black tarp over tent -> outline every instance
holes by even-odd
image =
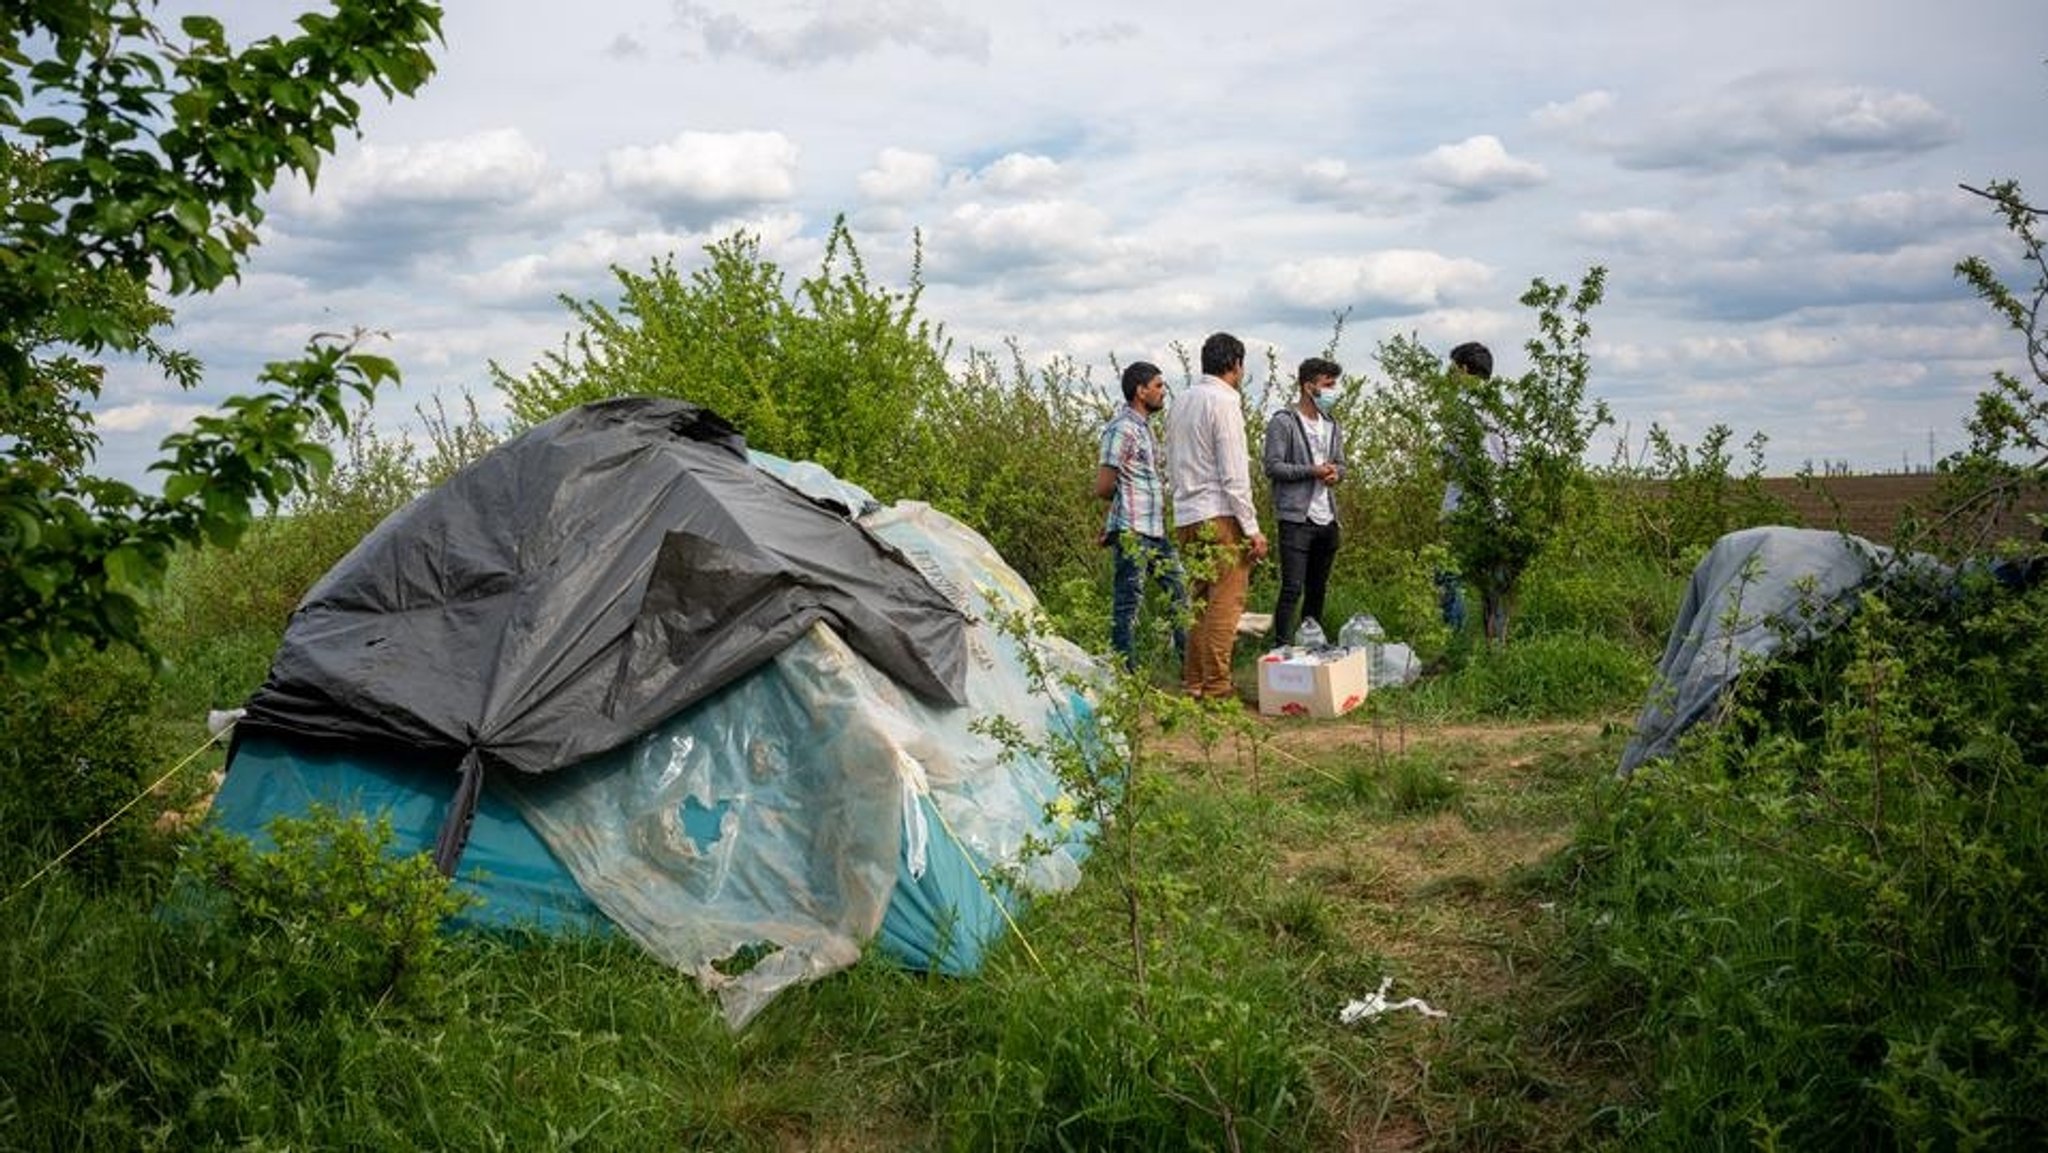
[[[294,614],[267,680],[249,704],[243,726],[313,739],[445,750],[460,781],[436,861],[451,872],[485,771],[548,772],[614,749],[758,667],[818,621],[832,625],[853,649],[918,697],[950,706],[965,703],[965,646],[961,613],[906,560],[834,507],[811,500],[750,463],[738,430],[711,412],[676,400],[626,399],[589,405],[557,417],[494,451],[385,521],[313,588]]]

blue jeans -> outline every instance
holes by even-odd
[[[1147,580],[1152,580],[1165,592],[1174,617],[1173,640],[1177,657],[1185,654],[1186,634],[1182,621],[1188,601],[1180,564],[1172,544],[1165,538],[1127,532],[1111,539],[1114,563],[1111,645],[1122,657],[1127,671],[1137,668],[1135,625]]]

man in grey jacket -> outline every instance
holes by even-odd
[[[1272,414],[1266,428],[1262,465],[1270,480],[1278,527],[1281,584],[1273,619],[1273,644],[1292,644],[1298,620],[1321,617],[1328,580],[1339,545],[1340,536],[1334,489],[1346,473],[1342,432],[1331,413],[1342,366],[1325,358],[1309,358],[1300,364],[1297,375],[1298,394],[1293,405]]]

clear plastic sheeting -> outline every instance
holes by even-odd
[[[1375,689],[1403,686],[1413,682],[1421,675],[1421,664],[1411,647],[1405,643],[1383,641],[1374,645],[1371,652],[1370,685]]]
[[[1045,812],[1062,792],[1049,763],[1037,756],[1009,757],[995,740],[972,730],[974,718],[997,714],[1019,724],[1030,739],[1086,739],[1093,717],[1085,700],[1062,689],[1035,690],[1014,640],[996,628],[996,614],[1034,607],[1031,590],[977,534],[921,504],[901,504],[864,517],[863,526],[910,561],[968,616],[966,707],[939,707],[905,691],[821,623],[813,626],[766,665],[620,750],[567,771],[512,780],[519,808],[595,903],[633,939],[716,994],[730,1025],[741,1027],[784,987],[850,966],[875,937],[906,963],[940,971],[969,972],[1006,928],[1002,894],[984,888],[983,876],[1017,874],[1025,891],[1061,892],[1078,882],[1086,829],[1049,828]],[[1046,637],[1037,657],[1054,668],[1092,675],[1093,663],[1068,641]],[[1022,845],[1030,836],[1063,842],[1053,853],[1022,861]]]
[[[747,452],[748,459],[758,468],[772,475],[812,500],[832,504],[844,510],[849,517],[860,517],[877,510],[882,506],[866,489],[838,477],[817,463],[809,461],[794,461],[750,448]]]

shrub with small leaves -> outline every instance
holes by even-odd
[[[157,684],[146,661],[132,652],[78,653],[53,664],[41,678],[0,678],[0,846],[0,860],[11,875],[19,864],[24,875],[49,860],[112,816],[137,793],[156,759],[147,715],[157,697]],[[67,870],[96,884],[120,879],[155,811],[138,811],[109,826],[65,861]]]
[[[440,984],[441,925],[470,901],[436,871],[427,853],[402,858],[391,855],[392,830],[387,818],[372,824],[360,816],[345,818],[328,809],[316,809],[308,819],[279,818],[268,828],[276,848],[264,853],[248,840],[216,830],[206,834],[196,859],[232,929],[247,935],[246,961],[273,973],[288,1001],[311,1009],[349,1002],[395,999],[418,1006],[430,1004]]]

